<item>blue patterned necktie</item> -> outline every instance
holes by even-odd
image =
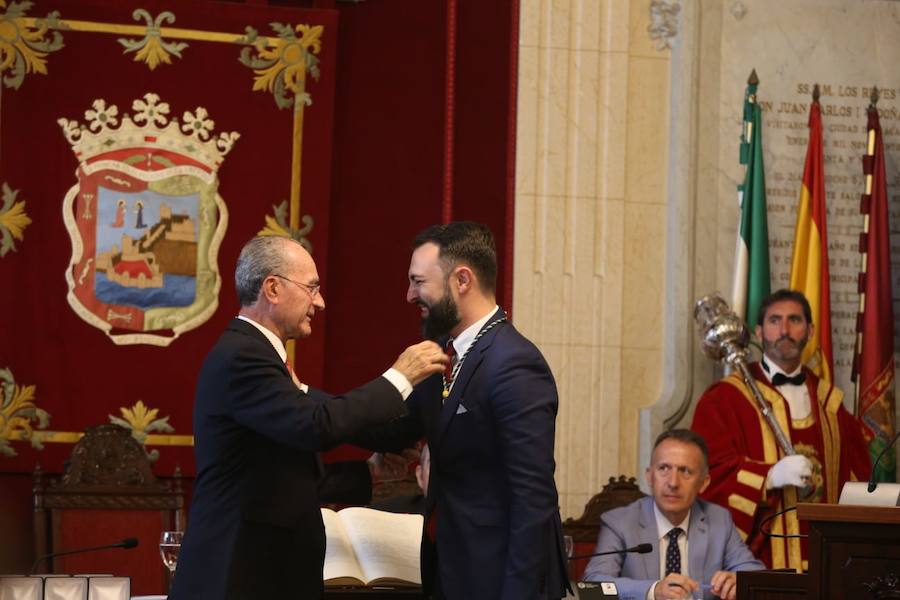
[[[676,527],[669,531],[666,535],[668,539],[668,545],[666,555],[666,562],[665,575],[667,576],[671,573],[681,573],[681,559],[680,550],[678,544],[678,538],[683,532],[682,528]]]

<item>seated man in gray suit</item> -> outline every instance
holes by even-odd
[[[601,516],[602,525],[595,552],[621,550],[643,543],[652,543],[653,551],[647,554],[623,553],[591,558],[584,575],[586,581],[614,581],[621,599],[644,600],[695,597],[736,599],[736,570],[762,570],[765,565],[756,559],[741,539],[727,510],[697,498],[709,483],[706,442],[691,430],[677,429],[662,433],[656,440],[646,478],[653,494],[624,507],[608,511]]]

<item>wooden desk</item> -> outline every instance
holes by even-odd
[[[871,507],[823,504],[798,504],[798,518],[809,521],[809,598],[849,599],[895,597],[900,594],[900,507]]]
[[[813,597],[808,595],[809,575],[782,571],[743,571],[737,573],[737,598],[741,600],[805,600]]]

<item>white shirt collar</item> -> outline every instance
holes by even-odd
[[[677,524],[672,524],[664,514],[659,509],[654,501],[653,505],[658,531],[658,539],[663,539],[670,530],[675,527],[679,527],[683,530],[685,539],[687,539],[688,530],[692,508],[690,509],[681,523]]]
[[[458,357],[463,357],[477,334],[487,323],[491,316],[499,310],[499,306],[495,305],[495,307],[476,322],[471,325],[452,340],[454,348]]]
[[[763,355],[762,358],[762,363],[769,368],[763,368],[763,370],[770,383],[776,373],[781,373],[788,377],[792,377],[802,371],[802,364],[797,367],[792,373],[788,373],[781,369],[775,362],[770,360],[767,356]],[[790,385],[789,383],[784,385]]]
[[[287,353],[284,344],[278,336],[264,326],[250,318],[243,315],[238,315],[237,318],[245,321],[257,328],[269,341],[272,345],[283,363],[286,363],[287,359]]]

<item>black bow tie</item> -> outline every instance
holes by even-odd
[[[772,379],[772,382],[775,387],[778,387],[786,384],[797,385],[797,386],[802,385],[805,381],[805,373],[801,371],[794,376],[788,376],[782,373],[775,373]]]

